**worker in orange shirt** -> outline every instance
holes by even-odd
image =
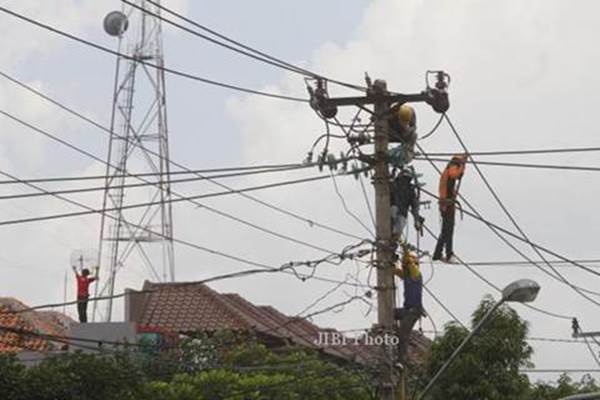
[[[446,254],[445,261],[452,263],[456,262],[453,256],[453,239],[455,220],[455,214],[460,183],[465,170],[467,155],[455,155],[448,164],[442,174],[440,179],[439,190],[439,207],[442,220],[442,225],[441,230],[433,256],[433,260],[441,260],[444,247]]]

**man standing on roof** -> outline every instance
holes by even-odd
[[[448,164],[441,176],[439,186],[439,207],[442,220],[442,225],[441,230],[433,256],[433,260],[438,260],[442,259],[442,252],[445,247],[446,261],[452,263],[456,262],[453,256],[453,239],[455,220],[455,214],[460,183],[465,170],[467,155],[455,155]]]
[[[90,283],[98,280],[97,268],[96,271],[96,276],[89,278],[90,272],[87,268],[82,269],[81,275],[77,271],[77,269],[74,265],[72,268],[76,276],[77,284],[77,294],[78,314],[80,323],[87,323],[87,309],[89,294],[89,285]]]

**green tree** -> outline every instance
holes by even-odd
[[[25,371],[25,367],[17,363],[14,356],[2,354],[0,357],[0,398],[5,399],[20,399],[22,386],[24,381],[23,378]]]
[[[359,400],[372,398],[370,384],[372,380],[367,372],[356,366],[343,367],[321,359],[316,355],[292,347],[276,353],[259,344],[252,343],[238,345],[221,357],[219,367],[193,373],[179,375],[169,382],[152,382],[146,385],[141,394],[142,397],[163,400],[209,400],[216,399],[239,400],[269,400],[324,399],[343,400],[348,399]]]
[[[563,374],[558,379],[556,383],[538,382],[532,386],[529,396],[529,400],[556,400],[568,396],[576,394],[596,392],[600,391],[600,387],[590,375],[584,375],[579,382],[573,382],[572,378],[565,374]]]
[[[474,337],[431,390],[427,398],[434,400],[456,400],[475,399],[498,400],[526,400],[529,392],[529,381],[527,376],[519,372],[520,368],[532,366],[530,359],[532,351],[526,340],[528,329],[527,323],[521,319],[513,309],[505,305],[498,309],[479,334]],[[419,376],[417,391],[421,390],[469,333],[467,329],[454,323],[446,325],[444,335],[434,340],[429,356]],[[471,324],[473,328],[494,304],[494,300],[486,295],[473,315]]]
[[[45,359],[38,365],[26,369],[12,357],[0,356],[0,399],[23,400],[98,400],[102,399],[125,400],[151,399],[166,400],[212,400],[216,399],[251,400],[281,399],[285,400],[306,399],[362,400],[370,398],[372,379],[368,373],[356,365],[341,366],[321,358],[319,354],[311,353],[292,347],[283,347],[274,351],[249,338],[224,333],[211,338],[203,337],[184,342],[171,352],[139,351],[126,350],[118,352],[108,351],[98,354],[71,353]]]
[[[135,399],[136,388],[144,382],[144,375],[139,366],[138,360],[127,353],[95,354],[73,353],[46,359],[37,366],[27,369],[23,377],[25,398],[42,400],[65,399],[99,400],[110,399]]]

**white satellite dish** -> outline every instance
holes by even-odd
[[[72,252],[70,258],[70,262],[71,266],[81,269],[86,268],[92,270],[98,266],[98,249],[79,249]]]
[[[129,23],[126,15],[120,11],[112,11],[106,15],[103,22],[104,30],[111,36],[120,36],[127,30]]]

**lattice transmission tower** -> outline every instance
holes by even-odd
[[[138,0],[134,3],[143,10],[125,5],[121,11],[109,12],[104,21],[104,29],[109,35],[118,37],[118,52],[127,56],[117,56],[110,127],[111,131],[108,150],[103,207],[104,212],[101,218],[99,258],[101,274],[106,280],[104,288],[100,290],[100,294],[114,295],[119,270],[135,263],[144,266],[153,279],[163,281],[174,281],[175,275],[169,160],[169,145],[164,71],[160,67],[164,66],[161,20],[141,10],[160,15],[160,8],[143,0]],[[131,174],[143,174],[143,178],[153,184],[144,186],[124,187],[128,183],[139,182],[132,178]],[[106,313],[100,316],[109,322],[112,317],[113,302],[111,298],[107,303]],[[153,203],[147,207],[128,209],[127,205],[136,203]],[[94,301],[94,320],[98,310]],[[151,67],[145,64],[155,64],[158,68]]]

